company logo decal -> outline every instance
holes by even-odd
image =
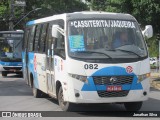
[[[128,73],[132,73],[133,72],[133,68],[130,66],[129,65],[126,69],[127,74]]]
[[[113,84],[117,81],[117,78],[115,77],[111,77],[110,79],[110,83]]]

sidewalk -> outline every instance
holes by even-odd
[[[151,82],[151,87],[155,87],[153,88],[160,90],[160,73],[153,72],[155,73],[151,73],[151,79],[150,84]]]
[[[151,77],[153,78],[157,78],[160,77],[160,73],[151,73]]]

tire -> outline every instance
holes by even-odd
[[[7,76],[7,73],[4,71],[2,71],[2,76],[5,77]]]
[[[71,103],[67,102],[64,101],[63,96],[63,92],[62,85],[59,89],[58,94],[58,101],[59,105],[63,111],[71,111]]]
[[[22,79],[23,77],[23,73],[18,73],[18,74]]]
[[[33,89],[32,87],[33,96],[36,98],[41,98],[42,96],[42,92],[38,89],[35,87],[34,80],[33,83]]]
[[[141,109],[143,102],[127,102],[129,103],[124,103],[125,109],[128,111],[139,111]]]
[[[42,93],[41,98],[50,98],[49,95],[41,91]]]
[[[23,78],[23,73],[20,74],[21,78]]]
[[[20,72],[16,73],[16,75],[21,76],[19,77],[23,78],[23,73],[18,73]]]

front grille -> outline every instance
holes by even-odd
[[[133,76],[94,76],[93,78],[95,85],[117,85],[128,84],[132,84],[133,78]],[[111,78],[113,78],[113,77],[117,79],[113,82],[112,80],[111,82]]]
[[[21,67],[2,67],[6,70],[14,70],[12,69],[17,70],[21,70],[23,68]]]
[[[104,91],[97,91],[97,92],[100,98],[101,97],[124,97],[128,95],[129,91],[130,90],[125,90],[121,91],[110,91],[112,92]]]

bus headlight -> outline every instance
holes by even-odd
[[[88,83],[87,76],[78,75],[74,74],[70,74],[69,72],[69,76],[71,76],[71,77],[81,81],[87,83]]]
[[[150,73],[146,73],[148,74],[139,75],[138,78],[138,82],[142,82],[143,80],[150,77]]]

